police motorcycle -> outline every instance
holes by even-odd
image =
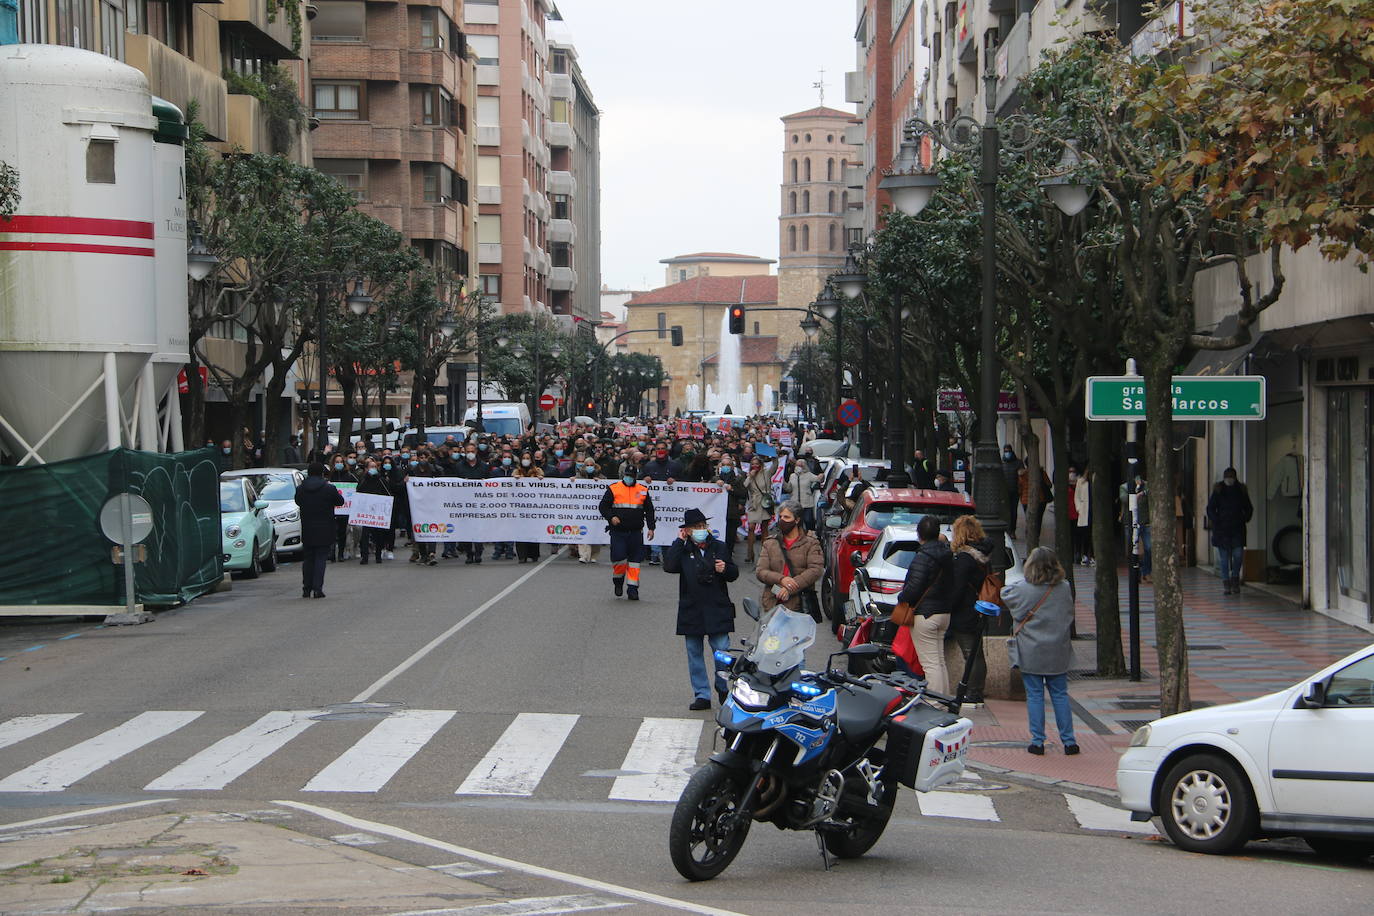
[[[673,864],[686,879],[698,881],[716,877],[735,859],[755,821],[769,822],[784,830],[814,830],[825,868],[830,868],[830,856],[842,859],[862,856],[878,841],[892,816],[898,784],[924,792],[955,782],[964,771],[972,721],[959,716],[960,700],[925,690],[925,681],[900,672],[874,673],[859,677],[833,666],[838,657],[870,660],[882,649],[872,645],[856,646],[830,655],[824,673],[803,670],[804,652],[815,640],[816,624],[810,616],[778,606],[762,618],[757,602],[744,598],[744,611],[759,623],[758,634],[746,647],[714,654],[728,693],[716,717],[725,746],[693,775],[675,807],[668,841]]]

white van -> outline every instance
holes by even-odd
[[[350,443],[360,440],[370,433],[373,448],[394,448],[400,446],[401,436],[404,428],[398,419],[390,418],[369,417],[365,419],[361,418],[353,418]],[[338,446],[340,420],[332,417],[328,422],[329,443]]]
[[[527,405],[522,403],[502,402],[500,403],[484,403],[482,407],[482,418],[484,430],[488,434],[502,436],[522,436],[532,421]],[[471,426],[476,424],[477,414],[476,407],[472,406],[464,412],[463,424]]]

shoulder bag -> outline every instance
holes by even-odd
[[[942,568],[937,574],[915,605],[911,605],[900,602],[895,606],[890,616],[891,621],[898,626],[909,627],[914,625],[915,609],[921,605],[942,578],[944,570]]]
[[[1029,614],[1016,625],[1008,642],[1008,655],[1011,668],[1019,668],[1019,649],[1017,641],[1019,634],[1035,615],[1055,586],[1046,586],[1043,594],[1032,608]]]
[[[822,613],[818,595],[813,585],[812,587],[799,591],[799,610],[810,616],[819,624],[822,620]],[[783,576],[790,576],[790,554],[779,535],[778,542],[783,553],[784,559]]]

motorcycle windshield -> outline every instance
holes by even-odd
[[[805,650],[815,642],[816,623],[809,615],[789,611],[779,605],[764,624],[755,646],[747,657],[761,672],[771,675],[777,675],[803,664]]]

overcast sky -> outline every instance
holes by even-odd
[[[819,72],[823,67],[827,106],[852,111],[844,100],[843,73],[855,68],[855,1],[841,0],[555,0],[578,51],[581,66],[601,115],[602,205],[602,278],[612,288],[651,288],[663,285],[663,258],[696,251],[727,251],[777,258],[783,132],[779,117],[817,106]]]

